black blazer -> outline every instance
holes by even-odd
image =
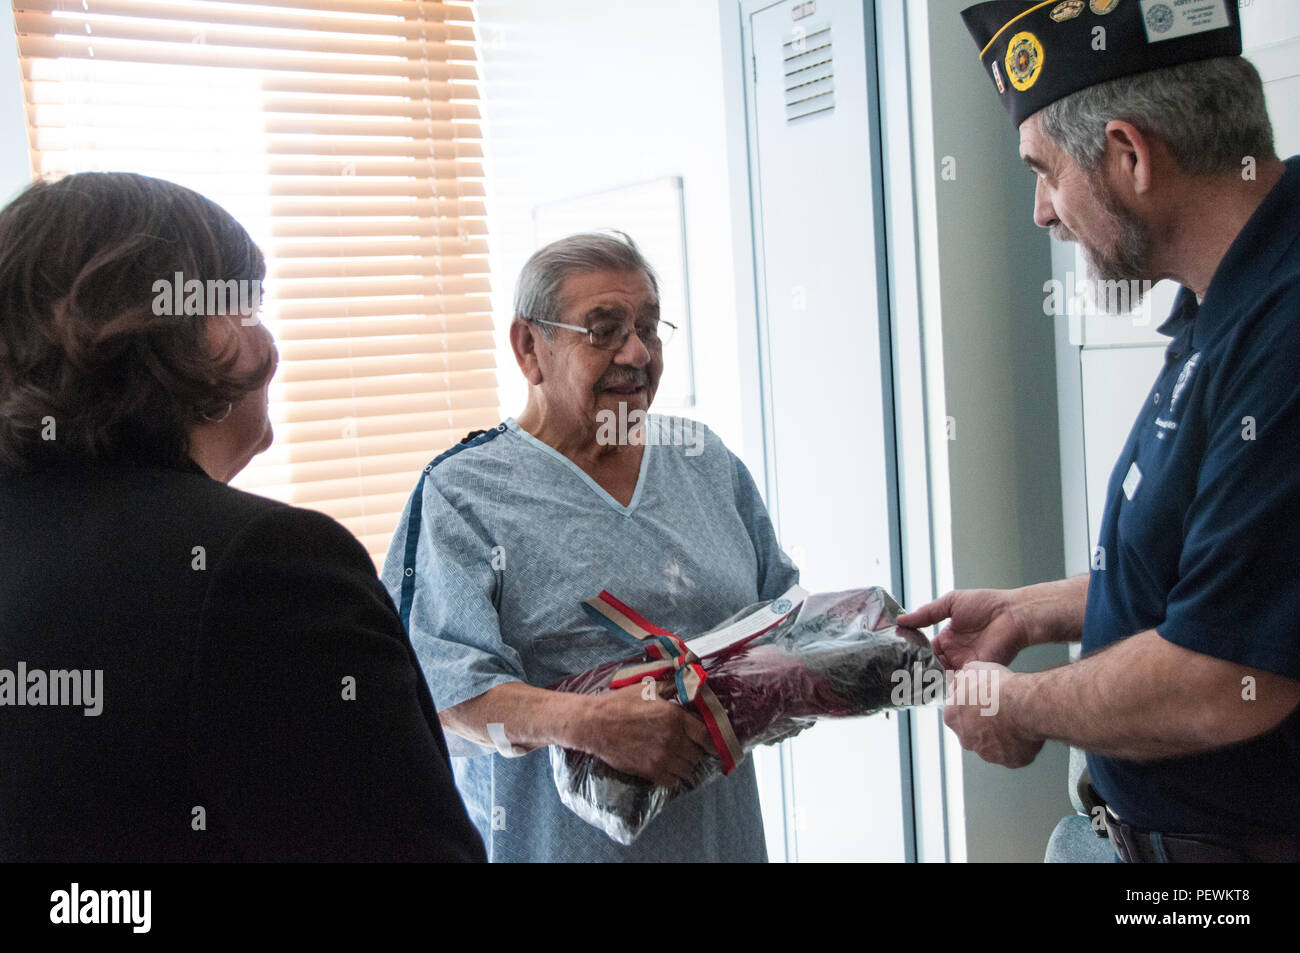
[[[0,859],[72,861],[195,860],[484,860],[485,852],[454,785],[440,723],[410,642],[367,554],[356,539],[330,517],[231,489],[199,470],[130,465],[60,466],[25,475],[0,468]],[[84,687],[81,707],[16,704],[15,687],[37,702],[38,672],[75,669],[102,672],[102,713],[88,716]],[[63,699],[75,691],[68,677],[57,677]],[[16,685],[20,662],[27,672],[26,686]]]

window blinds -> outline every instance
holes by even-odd
[[[269,261],[262,317],[278,341],[282,362],[270,392],[276,442],[233,482],[242,488],[329,513],[346,525],[380,560],[421,467],[469,430],[491,426],[499,417],[489,291],[473,4],[407,0],[14,0],[33,172],[41,177],[86,170],[126,170],[167,178],[204,193],[231,211],[261,245]]]

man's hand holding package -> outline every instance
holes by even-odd
[[[932,650],[948,670],[959,669],[971,662],[982,661],[1008,665],[1030,641],[1020,616],[1013,610],[1013,591],[981,589],[952,591],[943,597],[899,617],[900,624],[920,629],[947,619],[950,623],[932,641]]]
[[[640,685],[633,685],[593,697],[576,747],[595,755],[618,770],[644,778],[670,789],[689,777],[702,757],[714,751],[708,732],[701,721],[674,702],[661,700],[656,694],[646,698]]]
[[[957,734],[963,746],[989,762],[1015,768],[1030,764],[1044,745],[1044,734],[1025,730],[1017,721],[1017,705],[1003,703],[1018,676],[1007,667],[1028,645],[1075,640],[1079,637],[1087,589],[1087,576],[1012,590],[957,590],[899,617],[899,623],[919,628],[948,620],[949,624],[932,640],[935,654],[951,673],[944,713],[944,723]]]
[[[1005,666],[990,662],[972,661],[953,674],[949,693],[945,700],[944,723],[957,734],[963,747],[976,753],[985,761],[1011,768],[1023,767],[1033,762],[1044,743],[1043,737],[1023,732],[1015,722],[1012,708],[1001,706],[1002,692],[1017,675]]]

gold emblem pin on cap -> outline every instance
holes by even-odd
[[[1013,36],[1009,44],[1005,62],[1010,82],[1016,90],[1023,92],[1031,88],[1038,80],[1044,63],[1044,51],[1040,42],[1034,34],[1024,31]]]
[[[1052,9],[1049,15],[1052,20],[1059,23],[1074,19],[1082,13],[1086,6],[1085,0],[1064,0]]]

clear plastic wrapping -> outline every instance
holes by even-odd
[[[874,588],[809,595],[776,625],[751,640],[702,657],[698,662],[707,674],[706,684],[721,704],[743,752],[796,735],[820,719],[866,716],[887,708],[909,707],[922,701],[921,683],[928,671],[943,671],[923,634],[896,624],[901,607],[884,589]],[[565,806],[621,844],[630,844],[672,798],[705,785],[723,773],[722,757],[703,757],[690,778],[673,790],[615,769],[591,754],[552,746],[550,754],[555,783]],[[593,695],[608,691],[616,674],[630,662],[611,662],[569,677],[551,687],[556,690]],[[769,605],[764,603],[745,609],[710,632],[715,632]],[[660,697],[675,698],[671,676],[660,683]]]

